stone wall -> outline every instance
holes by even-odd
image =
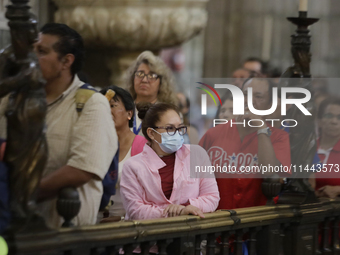
[[[4,48],[4,47],[10,43],[10,36],[8,30],[7,21],[4,16],[6,8],[4,7],[8,4],[8,0],[0,0],[0,49]]]
[[[289,16],[297,16],[298,12],[298,0],[215,0],[208,3],[208,13],[209,17],[205,37],[204,68],[204,77],[230,77],[233,70],[239,67],[244,59],[250,56],[260,57],[266,60],[270,60],[273,65],[283,70],[292,64],[292,58],[290,54],[290,35],[294,33],[295,27],[285,19]],[[340,33],[337,29],[340,21],[340,2],[329,0],[309,0],[309,16],[312,17],[320,18],[320,21],[311,27],[312,39],[312,45],[311,50],[313,55],[312,59],[311,70],[312,75],[317,76],[339,77],[340,71],[340,47],[339,49]]]

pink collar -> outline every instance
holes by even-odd
[[[148,144],[145,144],[143,150],[142,154],[143,160],[148,167],[154,172],[158,172],[158,170],[166,165],[164,162],[155,152]],[[190,155],[190,149],[189,145],[183,145],[176,153],[176,160],[175,158],[176,165],[180,162],[184,162],[185,158]]]

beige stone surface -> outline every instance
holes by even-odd
[[[157,1],[143,1],[137,0],[115,1],[106,1],[70,0],[66,1],[60,0],[55,1],[59,8],[55,15],[55,21],[65,23],[78,31],[84,38],[87,44],[96,47],[102,46],[127,50],[158,50],[162,48],[178,45],[188,40],[200,32],[205,26],[207,22],[207,13],[204,7],[207,0]]]
[[[195,36],[203,30],[207,23],[207,12],[205,8],[206,4],[209,0],[98,0],[55,0],[58,9],[55,15],[55,22],[64,23],[78,31],[83,37],[90,56],[85,64],[85,70],[93,79],[95,85],[102,86],[106,86],[110,84],[104,80],[107,74],[106,70],[110,69],[110,82],[119,86],[124,86],[122,77],[125,70],[140,53],[145,50],[149,50],[153,51],[157,54],[161,49],[179,45]],[[93,63],[97,63],[95,67]],[[93,72],[94,69],[98,71]]]

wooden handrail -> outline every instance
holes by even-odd
[[[79,227],[66,228],[31,234],[17,234],[15,242],[8,240],[11,247],[15,247],[15,254],[47,254],[58,251],[62,254],[66,251],[76,250],[80,247],[92,249],[128,245],[135,245],[147,242],[154,242],[162,240],[181,238],[191,239],[199,235],[215,234],[217,236],[227,232],[234,233],[238,230],[243,230],[242,233],[247,232],[250,228],[261,227],[280,224],[303,224],[303,222],[308,222],[317,226],[327,218],[340,217],[340,199],[324,199],[318,203],[302,205],[286,205],[264,206],[236,209],[232,211],[228,211],[220,210],[213,213],[204,214],[206,218],[202,219],[197,216],[183,216],[168,218],[149,220],[136,220]]]

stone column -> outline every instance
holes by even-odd
[[[157,53],[160,49],[178,45],[198,34],[205,26],[207,22],[207,14],[205,7],[207,0],[153,0],[149,1],[131,0],[70,0],[66,1],[62,0],[55,0],[58,10],[55,15],[55,21],[67,24],[79,32],[83,37],[90,54],[85,70],[99,82],[93,85],[106,86],[104,77],[94,77],[90,72],[94,68],[100,72],[104,76],[110,73],[110,82],[120,86],[123,85],[122,78],[122,74],[135,58],[144,50],[151,50]]]

